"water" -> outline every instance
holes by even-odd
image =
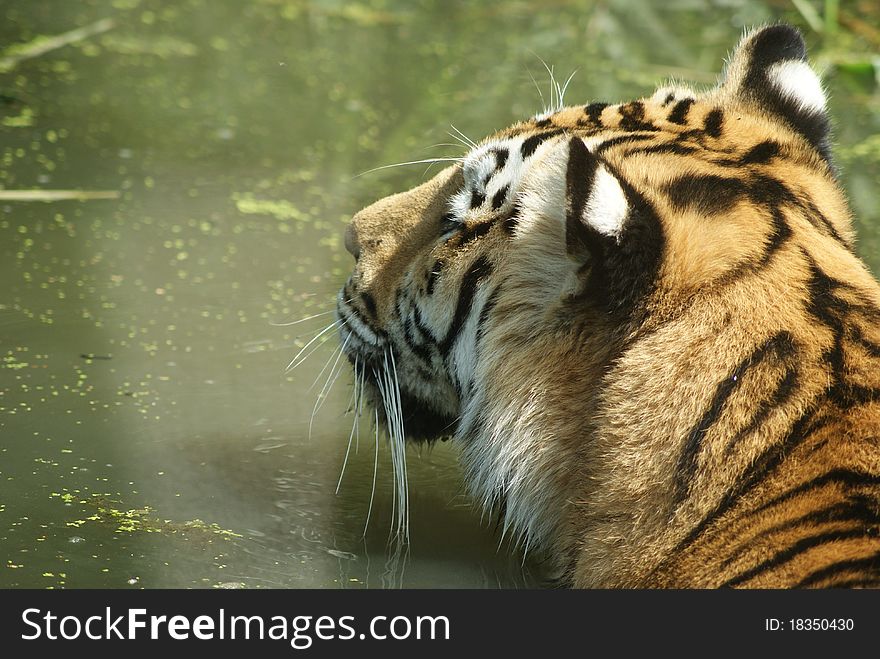
[[[316,414],[313,408],[334,364],[335,334],[290,374],[284,369],[299,349],[333,320],[329,313],[294,325],[290,322],[328,311],[351,263],[340,242],[350,214],[374,199],[428,177],[423,166],[356,175],[383,164],[459,153],[447,133],[451,123],[473,138],[541,109],[532,75],[548,94],[541,57],[562,74],[579,69],[566,96],[571,102],[635,98],[670,76],[708,84],[744,26],[777,19],[802,20],[783,2],[776,11],[758,2],[601,3],[508,3],[183,0],[3,1],[0,46],[46,43],[38,38],[97,24],[96,33],[8,65],[0,73],[0,185],[8,190],[35,188],[117,193],[110,200],[0,201],[0,587],[512,587],[534,585],[536,567],[501,545],[492,525],[470,507],[450,445],[409,457],[413,539],[407,557],[388,556],[392,493],[388,450],[380,443],[375,501],[365,536],[376,440],[364,423],[336,495],[350,429],[351,374],[346,366]],[[820,62],[833,63],[828,77],[844,181],[854,201],[861,252],[880,271],[880,162],[878,90],[858,36],[824,43],[808,32]]]

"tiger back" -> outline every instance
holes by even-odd
[[[355,269],[336,300],[344,347],[393,441],[457,440],[467,485],[480,507],[503,510],[503,531],[527,550],[550,556],[564,584],[582,587],[880,586],[880,286],[855,252],[850,213],[831,160],[826,97],[797,30],[778,24],[752,31],[738,44],[718,86],[699,94],[683,86],[662,87],[650,97],[626,103],[558,107],[485,138],[458,162],[417,188],[378,201],[352,218],[345,245],[356,258]]]

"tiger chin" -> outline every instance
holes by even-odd
[[[737,46],[716,87],[699,93],[682,86],[664,87],[642,100],[558,107],[485,138],[457,163],[412,190],[382,199],[355,215],[344,239],[357,264],[336,302],[344,348],[384,418],[379,389],[398,390],[399,423],[408,439],[429,440],[451,436],[458,446],[467,485],[481,507],[504,509],[504,530],[525,548],[550,555],[565,584],[576,587],[880,587],[880,286],[856,254],[850,212],[831,161],[826,97],[796,28],[774,24],[748,33]]]

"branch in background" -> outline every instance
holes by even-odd
[[[82,41],[90,37],[107,31],[115,27],[114,19],[106,18],[89,25],[79,28],[51,37],[39,37],[27,44],[18,44],[6,50],[7,55],[0,59],[0,72],[10,71],[22,61],[34,58],[68,45]]]
[[[50,190],[34,189],[32,190],[0,190],[0,201],[46,201],[77,200],[81,201],[105,199],[117,199],[121,194],[117,191],[97,191],[75,190]]]

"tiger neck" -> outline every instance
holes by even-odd
[[[491,334],[480,350],[470,397],[462,401],[462,415],[458,434],[465,480],[477,503],[486,511],[500,510],[502,535],[527,552],[533,550],[557,553],[570,536],[571,510],[580,479],[587,476],[593,459],[590,453],[593,411],[597,401],[602,365],[608,361],[610,349],[607,339],[602,346],[589,340],[570,344],[560,343],[551,331],[538,336],[524,336],[520,333],[503,334],[503,327]],[[519,349],[509,352],[501,350],[500,344],[516,340]]]

